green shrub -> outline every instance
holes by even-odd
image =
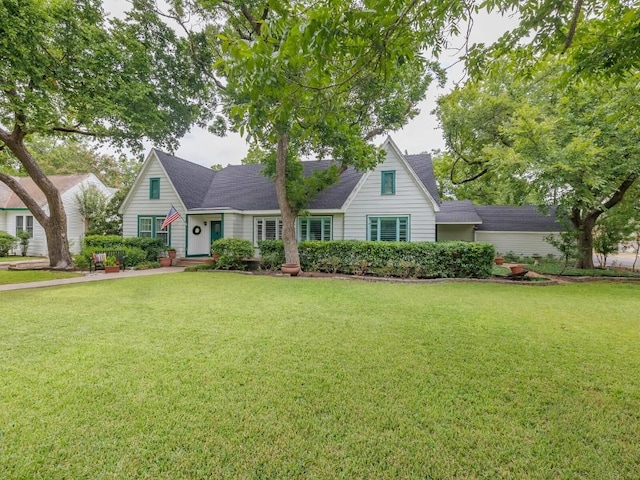
[[[0,231],[0,257],[4,257],[8,256],[10,250],[14,248],[17,245],[18,239],[6,232]]]
[[[21,254],[24,258],[25,257],[27,256],[30,239],[31,237],[28,231],[22,230],[18,233],[17,238],[20,240]]]
[[[243,258],[252,258],[254,254],[254,250],[251,241],[242,239],[232,238],[222,238],[213,242],[211,246],[212,252],[219,254],[219,258],[215,265],[217,269],[234,270],[243,270],[247,267],[243,262]]]
[[[125,263],[127,267],[135,267],[143,263],[148,262],[147,255],[142,249],[135,247],[125,247],[121,245],[120,246],[106,247],[86,247],[78,254],[74,256],[74,265],[79,269],[89,268],[89,263],[93,253],[99,253],[111,250],[119,250],[123,251],[125,256],[126,256]]]
[[[118,250],[123,250],[129,248],[137,248],[144,252],[146,261],[154,262],[162,255],[167,247],[162,239],[147,237],[128,237],[124,238],[116,235],[87,235],[84,240],[84,249],[95,249],[91,251]],[[135,265],[138,263],[132,262],[131,265]]]
[[[389,276],[405,278],[486,278],[491,275],[493,259],[495,255],[494,246],[486,243],[458,242],[378,242],[346,240],[348,241],[306,241],[299,244],[300,259],[303,270],[360,275]],[[282,241],[264,241],[259,243],[261,254],[269,259],[265,264],[284,264],[284,247]]]
[[[285,261],[284,248],[284,244],[282,240],[265,240],[263,241],[258,241],[258,246],[260,250],[261,268],[268,270],[278,270]]]
[[[83,252],[79,252],[81,253],[76,254],[73,256],[73,260],[75,268],[83,270],[85,269],[89,269],[90,264],[89,261],[89,257]]]

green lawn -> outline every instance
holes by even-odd
[[[5,256],[7,257],[0,256],[0,263],[9,262],[19,262],[33,260],[43,260],[46,258],[42,257],[37,257],[25,256],[27,257],[19,256]]]
[[[640,455],[640,285],[599,283],[536,287],[475,283],[395,284],[206,273],[182,273],[15,292],[0,292],[0,478],[9,479],[341,478],[638,479]]]
[[[74,272],[61,272],[41,270],[26,270],[22,271],[14,270],[0,270],[0,285],[35,282],[42,281],[76,277],[82,275]]]

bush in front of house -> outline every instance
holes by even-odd
[[[348,240],[344,241],[306,241],[299,244],[300,261],[303,270],[358,275],[369,275],[385,277],[416,278],[488,278],[491,274],[495,250],[492,244],[453,241],[449,242],[380,242]],[[273,268],[284,262],[284,247],[282,241],[264,241],[259,243],[261,255],[266,257],[264,268]]]
[[[254,250],[251,241],[237,238],[222,238],[212,242],[211,249],[212,252],[219,255],[219,257],[215,265],[217,269],[232,270],[244,270],[247,266],[242,260],[246,258],[252,258],[254,254]]]
[[[127,248],[136,248],[142,250],[145,254],[145,260],[151,262],[156,262],[166,249],[163,239],[147,237],[123,237],[116,235],[89,235],[85,237],[83,244],[84,249],[98,248],[92,251],[117,250],[123,250]],[[131,263],[131,265],[136,265],[136,263]]]
[[[262,241],[258,241],[258,246],[260,250],[260,265],[262,269],[269,270],[278,270],[285,261],[284,248],[284,244],[282,240],[266,240]]]
[[[123,251],[126,258],[125,263],[127,267],[135,267],[141,264],[149,262],[146,252],[139,248],[119,245],[108,247],[86,247],[78,254],[74,255],[74,264],[77,269],[85,269],[89,268],[89,263],[93,253],[101,253],[107,251]]]
[[[8,256],[10,250],[14,248],[17,244],[18,240],[17,238],[4,231],[0,231],[0,257],[4,257]]]

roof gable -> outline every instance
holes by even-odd
[[[213,170],[155,149],[154,150],[156,157],[163,167],[175,190],[178,195],[187,209],[191,209],[201,207],[214,178],[216,174]]]

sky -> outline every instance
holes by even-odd
[[[434,82],[429,89],[425,98],[418,106],[420,113],[403,128],[389,133],[401,151],[413,154],[431,151],[444,148],[445,144],[435,116],[431,113],[435,107],[437,98],[451,91],[455,84],[464,79],[463,63],[458,62],[459,50],[463,43],[462,39],[451,39],[449,50],[442,55],[440,60],[441,66],[447,69],[447,82],[444,88],[439,88]],[[217,164],[224,166],[231,164],[240,164],[249,149],[246,143],[238,134],[231,132],[224,137],[216,136],[205,129],[194,127],[186,136],[181,139],[179,148],[173,153],[180,157],[207,167]],[[492,43],[506,30],[515,26],[515,19],[498,15],[478,14],[474,19],[474,23],[469,43]],[[104,0],[103,5],[106,12],[118,16],[128,7],[128,2],[121,0]],[[374,143],[381,144],[387,136],[374,139]],[[152,148],[153,144],[146,144],[146,150]]]

